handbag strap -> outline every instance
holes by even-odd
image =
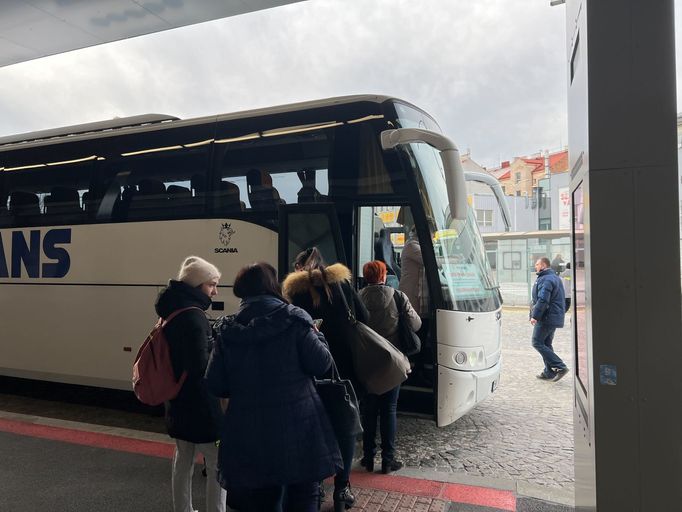
[[[398,316],[400,324],[408,324],[407,307],[406,302],[402,294],[398,289],[394,289],[394,300],[396,304],[398,311]]]
[[[352,311],[349,305],[342,287],[340,283],[337,283],[339,293],[344,304],[344,306],[347,312],[348,318],[351,323],[355,323],[356,321],[355,316]]]
[[[341,377],[334,359],[332,358],[331,368],[332,370],[332,381],[341,381]]]
[[[393,290],[393,295],[394,301],[398,310],[399,317],[403,317],[405,308],[405,304],[400,292],[396,289]]]

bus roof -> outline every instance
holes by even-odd
[[[216,115],[206,116],[184,120],[174,116],[159,114],[147,114],[51,129],[0,137],[0,152],[39,145],[61,142],[68,137],[72,140],[80,140],[110,136],[114,130],[118,134],[141,131],[154,130],[161,128],[187,126],[240,119],[259,117],[290,112],[309,110],[339,105],[367,102],[380,104],[388,100],[398,101],[426,114],[422,109],[400,99],[388,96],[378,95],[350,95],[344,96],[248,110]]]
[[[77,135],[94,132],[117,129],[126,127],[139,126],[167,121],[180,120],[177,117],[163,114],[146,114],[120,118],[116,118],[109,120],[62,127],[0,137],[0,146],[21,142],[28,142],[40,140],[45,140],[70,135]]]

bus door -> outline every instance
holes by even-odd
[[[365,263],[374,260],[380,260],[387,264],[387,274],[386,285],[398,289],[405,270],[404,262],[412,266],[408,271],[415,273],[413,261],[403,261],[402,255],[403,249],[410,236],[414,236],[414,221],[409,206],[396,204],[375,205],[358,205],[356,212],[355,246],[354,265],[358,288],[363,288],[366,284],[362,275],[362,269]],[[430,343],[425,343],[428,333],[428,329],[419,332],[423,347],[421,352],[409,357],[413,368],[407,382],[402,385],[399,402],[400,410],[430,415],[434,415],[434,361]],[[428,309],[428,289],[425,279],[410,287],[411,301],[418,301]],[[424,297],[414,295],[420,284],[423,288]],[[424,316],[429,318],[430,312],[424,311]],[[416,310],[418,305],[413,304]]]
[[[332,203],[314,203],[309,204],[299,204],[279,205],[279,244],[278,272],[280,281],[289,273],[293,271],[293,261],[297,254],[309,247],[316,246],[320,251],[327,264],[340,263],[347,265],[336,209]]]
[[[387,264],[387,285],[398,288],[401,272],[401,254],[409,229],[405,217],[411,219],[409,212],[409,207],[396,205],[383,205],[379,206],[359,206],[356,215],[356,252],[354,266],[358,280],[358,289],[365,285],[362,275],[363,264],[373,260],[380,260]]]

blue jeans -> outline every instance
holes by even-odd
[[[544,363],[544,368],[543,373],[546,377],[550,378],[555,376],[557,370],[567,369],[566,365],[554,351],[552,345],[553,340],[556,327],[546,325],[541,322],[537,322],[534,327],[532,338],[532,346],[539,352],[543,359]]]
[[[397,421],[396,412],[400,386],[393,389],[381,395],[370,394],[366,395],[363,401],[363,412],[362,416],[363,430],[363,452],[366,459],[373,459],[376,452],[376,441],[377,417],[380,421],[381,451],[382,461],[392,461],[395,456],[395,439],[397,427]]]

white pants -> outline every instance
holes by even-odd
[[[225,512],[226,492],[220,486],[217,479],[217,469],[218,447],[213,443],[196,444],[186,441],[176,439],[176,447],[173,459],[172,470],[172,486],[173,508],[174,512],[194,512],[192,501],[192,479],[194,468],[195,454],[200,453],[205,457],[207,473],[206,484],[206,494],[207,512]]]

